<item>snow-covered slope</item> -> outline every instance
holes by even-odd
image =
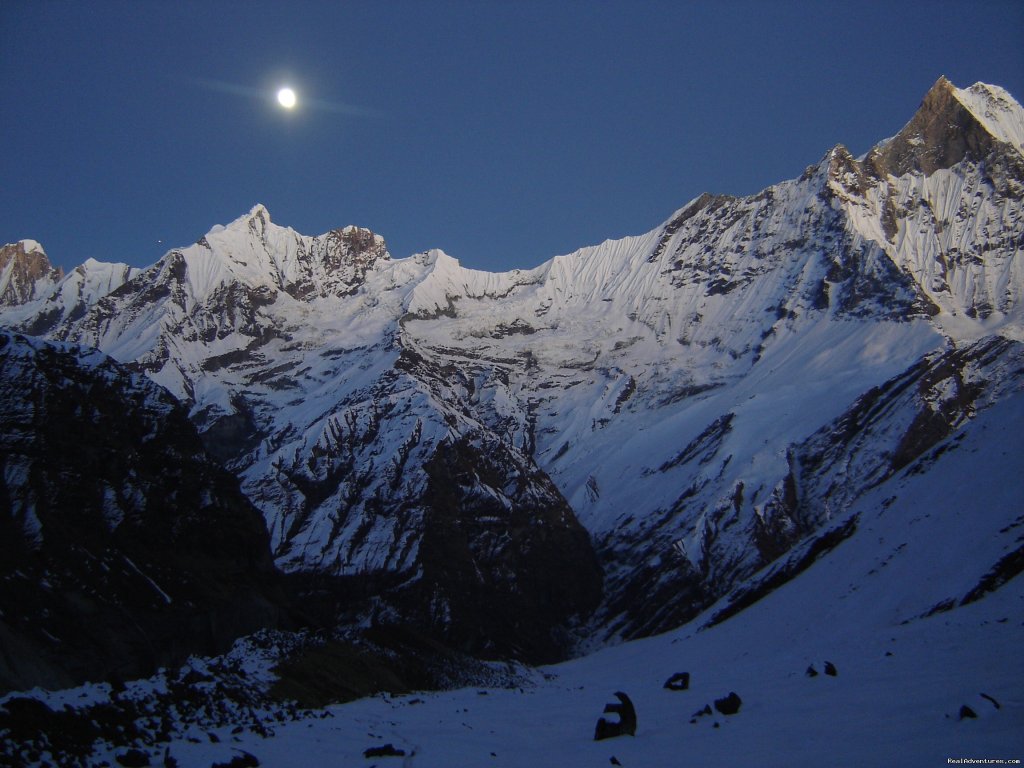
[[[1019,475],[1024,398],[1018,393],[986,413],[952,441],[859,501],[829,528],[854,531],[807,570],[741,613],[711,628],[701,621],[662,636],[636,641],[543,671],[532,688],[478,693],[477,689],[413,697],[372,699],[332,709],[333,719],[284,727],[272,741],[244,738],[238,746],[277,766],[300,765],[291,755],[359,763],[364,749],[387,742],[408,753],[416,766],[487,764],[501,766],[608,764],[613,756],[622,766],[734,765],[785,766],[902,764],[924,768],[966,758],[1020,759],[1024,748],[1023,656],[1018,652],[1024,639],[1024,584],[1006,566],[1021,562],[1022,524]],[[593,742],[594,725],[616,690],[625,692],[636,706],[637,735]],[[214,753],[210,746],[178,744],[171,751],[187,767]],[[732,691],[743,700],[739,713],[727,717],[714,710],[714,702]],[[662,685],[677,672],[691,673],[689,691],[667,691]],[[979,474],[1007,479],[979,489],[974,480]],[[693,717],[708,704],[713,714]],[[978,717],[960,715],[965,705]],[[824,674],[829,661],[838,674]]]
[[[242,708],[224,721],[215,701],[207,702],[220,666],[243,667],[250,686],[267,674],[258,645],[239,645],[227,665],[195,659],[177,680],[199,679],[195,693],[163,680],[134,682],[120,695],[104,685],[51,694],[33,693],[69,721],[79,709],[97,734],[109,725],[106,712],[130,707],[150,715],[137,720],[135,747],[157,764],[167,755],[183,768],[204,768],[249,754],[265,766],[402,764],[426,768],[459,765],[527,766],[606,765],[669,767],[681,765],[782,767],[900,765],[922,768],[965,760],[1019,760],[1024,752],[1024,655],[1024,583],[1019,576],[1024,535],[1018,460],[1024,447],[1024,393],[1006,397],[867,494],[773,566],[743,584],[700,619],[663,635],[619,645],[515,680],[509,689],[480,686],[444,692],[382,695],[318,711],[281,716],[281,707]],[[636,735],[594,741],[595,724],[619,690],[636,706]],[[127,742],[86,739],[92,759],[113,762],[130,750]],[[27,736],[7,754],[44,755],[47,743]],[[714,704],[734,691],[742,702],[736,714],[723,715]],[[687,690],[667,690],[663,684],[678,673],[690,673]],[[3,705],[12,712],[36,712],[23,698]],[[394,756],[367,760],[367,751],[388,746]],[[0,728],[26,724],[0,711]],[[183,702],[161,714],[160,700]],[[979,486],[977,476],[1000,479]],[[48,744],[77,741],[54,738]]]
[[[1019,339],[1022,327],[1022,159],[1017,148],[990,134],[959,101],[964,93],[940,79],[907,129],[860,162],[839,146],[799,178],[745,199],[701,196],[648,235],[611,242],[558,258],[533,271],[491,277],[447,266],[440,281],[433,275],[416,289],[431,288],[421,316],[406,319],[403,341],[438,366],[458,367],[473,378],[472,402],[489,426],[536,456],[597,542],[606,570],[606,601],[597,621],[623,635],[666,628],[701,609],[732,583],[847,506],[857,494],[818,499],[814,510],[792,482],[794,449],[841,414],[859,397],[920,363],[922,356],[993,334]],[[910,436],[919,405],[889,411],[896,442],[916,446]],[[994,117],[1007,125],[996,133],[1009,136],[1022,116],[1017,105]],[[921,124],[944,126],[932,143],[915,138]],[[870,460],[888,466],[881,444]],[[881,168],[907,168],[896,176]]]
[[[263,206],[160,260],[82,310],[65,311],[49,326],[22,306],[0,320],[99,348],[149,375],[187,403],[210,451],[233,469],[268,523],[278,564],[290,572],[361,584],[368,600],[343,606],[353,618],[420,622],[465,647],[508,653],[525,647],[550,656],[564,639],[556,629],[593,610],[604,578],[602,602],[580,633],[603,639],[662,631],[691,617],[820,526],[844,515],[873,484],[909,461],[1019,385],[1018,340],[1024,337],[1022,108],[999,88],[979,84],[963,90],[940,78],[906,127],[859,159],[837,146],[799,177],[745,198],[702,195],[650,233],[581,249],[531,269],[498,274],[469,270],[439,250],[392,260],[379,236],[353,226],[312,238],[274,224]],[[543,632],[524,632],[518,615],[542,616]]]
[[[1024,154],[1024,117],[1020,106],[1006,90],[998,86],[982,83],[977,83],[966,89],[956,89],[956,97],[986,129],[993,137],[1014,147],[1020,152]]]

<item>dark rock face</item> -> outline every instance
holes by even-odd
[[[165,391],[99,354],[41,343],[3,332],[0,336],[0,530],[0,690],[65,685],[89,679],[112,679],[143,675],[191,654],[223,652],[235,637],[279,622],[279,597],[263,519],[238,490],[237,480],[208,458],[183,408]]]
[[[954,96],[955,86],[943,76],[930,89],[912,120],[889,143],[871,152],[865,164],[880,176],[890,175],[898,176],[911,172],[919,172],[928,175],[938,170],[949,168],[965,159],[980,160],[985,158],[993,148],[995,140],[962,103]]]
[[[21,305],[36,298],[36,285],[38,280],[47,279],[56,283],[63,275],[62,270],[53,267],[45,254],[30,241],[21,241],[0,247],[0,307]]]
[[[574,616],[590,611],[600,599],[602,576],[588,536],[557,489],[542,472],[522,473],[501,441],[481,434],[476,441],[468,439],[442,444],[427,467],[429,483],[425,498],[424,534],[419,555],[421,578],[395,595],[404,606],[403,615],[416,617],[457,647],[487,656],[512,656],[536,661],[557,659],[564,651],[565,642],[557,630]],[[494,494],[479,491],[483,488],[503,489],[511,478],[518,483],[507,506]]]

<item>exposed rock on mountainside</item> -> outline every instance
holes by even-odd
[[[276,563],[351,621],[411,622],[452,643],[478,652],[547,659],[566,649],[566,629],[580,624],[599,640],[651,633],[691,617],[878,485],[888,482],[941,439],[1019,385],[1019,341],[1024,338],[1024,110],[1001,88],[980,84],[961,90],[941,78],[906,127],[859,159],[838,145],[801,176],[745,198],[701,195],[652,232],[560,255],[534,269],[495,274],[468,270],[439,250],[392,260],[379,236],[353,226],[312,238],[274,224],[262,205],[98,294],[66,290],[74,272],[49,294],[0,313],[8,326],[98,348],[166,387],[185,404],[209,451],[238,475],[243,491],[266,518]],[[92,297],[65,310],[64,295]]]
[[[945,77],[941,77],[926,95],[916,115],[895,137],[873,149],[864,162],[877,178],[897,177],[916,172],[928,176],[939,170],[949,169],[966,159],[977,163],[988,160],[1001,144],[1008,143],[1019,151],[1021,136],[1012,130],[998,130],[1005,122],[999,119],[1004,116],[1014,119],[1014,102],[1001,90],[979,83],[962,92]]]
[[[0,683],[3,690],[41,685],[57,687],[83,681],[141,676],[194,653],[222,652],[238,636],[278,622],[281,599],[262,518],[238,489],[237,480],[207,457],[184,408],[161,388],[96,352],[30,340],[0,331]]]
[[[39,243],[29,240],[23,240],[18,242],[0,247],[0,307],[7,307],[25,304],[52,289],[54,284],[63,277],[63,272],[58,268],[53,268]]]

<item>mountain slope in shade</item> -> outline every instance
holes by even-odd
[[[144,724],[138,744],[154,764],[167,754],[183,768],[205,768],[248,752],[266,766],[304,766],[312,763],[369,764],[365,751],[386,746],[415,766],[492,765],[513,768],[537,765],[638,765],[670,768],[686,761],[709,766],[754,765],[765,766],[870,765],[893,762],[921,768],[963,759],[1018,759],[1024,719],[1021,697],[1024,587],[1021,577],[1024,522],[1019,504],[1024,394],[1017,392],[1000,400],[872,490],[769,568],[742,582],[703,617],[660,636],[628,642],[567,663],[542,668],[509,686],[366,698],[283,722],[271,708],[220,724],[213,715],[168,713],[170,739]],[[106,685],[35,696],[54,711],[99,717],[103,706],[159,702],[165,690],[161,680],[130,682],[126,695],[113,694]],[[637,713],[636,735],[594,741],[595,725],[618,690],[628,695]],[[239,645],[232,657],[252,681],[273,676],[253,650]],[[31,729],[6,712],[36,712],[22,695],[0,700],[0,730],[16,725],[31,735]],[[127,747],[100,742],[89,753],[112,764]],[[724,715],[714,705],[734,691],[742,702],[736,714]],[[194,658],[187,674],[201,679],[219,664]],[[690,673],[687,690],[667,690],[664,683],[680,672]],[[44,741],[6,742],[26,753]],[[979,486],[977,476],[1000,478]]]
[[[277,563],[298,578],[358,586],[366,601],[336,606],[354,621],[414,621],[468,648],[541,658],[564,648],[564,629],[594,611],[581,633],[603,640],[662,631],[691,617],[833,518],[951,431],[1018,387],[1017,343],[1023,336],[1024,161],[1020,148],[1022,109],[1004,90],[981,84],[963,90],[940,78],[906,127],[859,159],[837,146],[802,175],[747,198],[701,195],[652,232],[579,250],[531,269],[495,274],[469,270],[439,250],[393,260],[378,235],[351,226],[313,238],[274,224],[263,206],[166,257],[45,331],[51,337],[95,346],[162,384],[187,404],[210,452],[236,472],[247,495],[266,517]],[[27,329],[42,321],[21,307],[3,321]],[[543,629],[524,631],[517,615],[536,617]]]
[[[153,673],[157,666],[178,663],[192,653],[222,652],[237,636],[279,623],[282,600],[262,518],[238,489],[237,479],[210,460],[184,410],[166,391],[95,351],[41,342],[3,331],[0,335],[0,517],[0,689],[67,685],[87,680],[125,678]]]

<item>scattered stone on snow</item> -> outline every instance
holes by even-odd
[[[690,682],[690,672],[678,672],[667,679],[663,686],[665,689],[677,691],[688,690]]]
[[[619,714],[618,722],[607,720],[603,717],[599,719],[596,726],[594,740],[601,740],[626,735],[635,736],[637,722],[636,711],[629,697],[624,692],[617,692],[613,694],[619,699],[619,703],[610,703],[605,705],[604,713]]]
[[[379,757],[398,757],[407,755],[404,750],[394,747],[390,742],[382,746],[369,748],[364,751],[364,758]]]
[[[714,700],[714,705],[716,710],[725,715],[732,715],[738,712],[742,704],[741,698],[734,692],[730,692],[726,697]]]

